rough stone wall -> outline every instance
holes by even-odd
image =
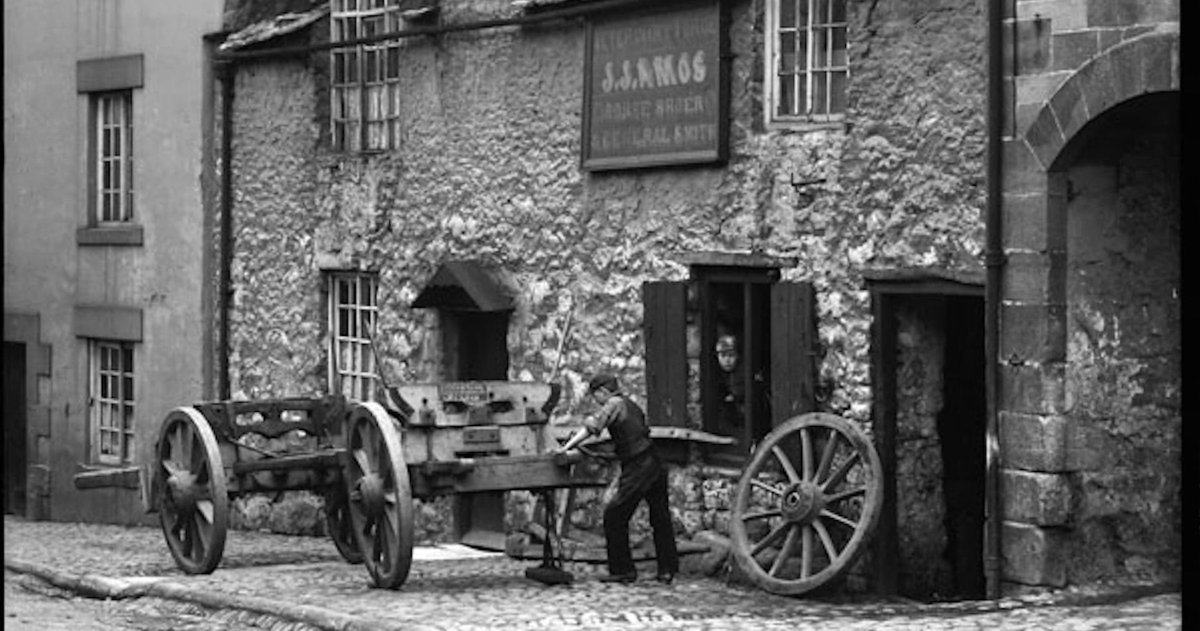
[[[1178,576],[1181,560],[1176,553],[1182,541],[1180,500],[1181,474],[1178,466],[1147,467],[1148,463],[1178,463],[1181,458],[1181,316],[1178,299],[1180,272],[1178,179],[1162,177],[1177,163],[1178,153],[1162,150],[1174,144],[1171,138],[1152,136],[1135,140],[1117,164],[1080,166],[1071,171],[1071,180],[1079,195],[1069,207],[1068,325],[1066,398],[1073,417],[1101,438],[1097,450],[1103,457],[1090,469],[1077,474],[1079,508],[1072,578],[1087,580],[1119,574],[1162,582]]]
[[[561,411],[575,408],[587,374],[600,368],[615,371],[634,395],[644,394],[641,283],[648,280],[680,280],[688,271],[671,256],[688,251],[753,248],[800,261],[784,278],[812,280],[818,291],[822,408],[864,423],[869,417],[868,353],[869,301],[859,273],[866,267],[930,265],[978,267],[983,233],[984,63],[982,4],[975,0],[849,3],[851,77],[846,125],[839,128],[784,130],[765,126],[762,117],[762,2],[732,2],[731,156],[727,165],[588,174],[579,169],[585,28],[576,22],[531,28],[502,28],[406,40],[402,70],[404,137],[397,151],[365,156],[330,152],[321,63],[249,63],[239,67],[235,117],[236,231],[233,387],[236,397],[323,393],[326,368],[321,268],[379,271],[379,347],[387,382],[437,379],[436,318],[408,306],[439,263],[450,258],[478,258],[505,272],[518,293],[509,336],[511,379],[544,379],[554,362],[558,332],[569,306],[577,309],[560,374],[570,387]],[[685,531],[723,527],[730,481],[691,469],[674,508]],[[515,12],[505,0],[444,1],[441,20],[447,24]],[[792,183],[823,179],[810,202]]]
[[[910,597],[924,599],[953,593],[949,564],[946,559],[945,506],[942,486],[943,466],[936,416],[943,406],[943,372],[945,347],[944,302],[936,299],[916,298],[901,302],[897,309],[897,374],[896,497],[899,550],[899,584],[903,594]]]
[[[1177,581],[1180,535],[1179,458],[1179,345],[1178,246],[1173,243],[1179,212],[1177,192],[1178,158],[1151,157],[1143,142],[1161,152],[1178,134],[1179,66],[1179,4],[1178,0],[1057,2],[1019,0],[1011,4],[1005,31],[1013,47],[1006,71],[1014,97],[1005,122],[1004,234],[1006,262],[1002,286],[1000,435],[1003,454],[1003,579],[1026,585],[1060,585],[1098,580]],[[1137,114],[1114,119],[1114,113],[1138,104]],[[1108,143],[1085,143],[1085,136],[1108,137]]]

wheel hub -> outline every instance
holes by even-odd
[[[179,512],[189,514],[195,511],[198,499],[196,476],[189,472],[173,473],[166,481],[166,488],[169,499]]]
[[[361,495],[364,512],[370,516],[377,516],[383,513],[385,506],[385,497],[382,478],[375,473],[367,473],[359,482],[358,488]]]
[[[802,481],[791,485],[786,489],[780,501],[780,508],[782,516],[788,521],[796,523],[810,523],[819,515],[824,506],[824,498],[819,486],[807,481]]]

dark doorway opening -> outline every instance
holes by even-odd
[[[872,298],[872,370],[874,442],[884,469],[884,507],[872,549],[874,583],[877,592],[929,601],[984,598],[983,553],[986,455],[986,408],[983,275],[924,270],[889,270],[872,273],[867,279]]]
[[[4,446],[4,514],[24,515],[26,511],[27,432],[26,391],[26,367],[25,344],[5,342],[3,346]]]
[[[951,567],[952,597],[978,599],[985,597],[985,584],[983,568],[983,534],[986,460],[985,455],[986,415],[984,329],[984,301],[976,298],[950,297],[946,300],[946,340],[943,370],[943,406],[937,417],[937,428],[942,457],[942,487],[945,512],[946,550],[944,555]]]
[[[442,335],[444,366],[444,373],[449,380],[465,381],[474,380],[506,380],[510,361],[507,346],[507,334],[509,322],[509,311],[487,312],[442,311]]]

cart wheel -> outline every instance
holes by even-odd
[[[853,423],[827,413],[809,413],[792,418],[768,434],[756,450],[737,487],[731,523],[732,547],[737,564],[757,586],[771,593],[792,596],[803,594],[833,580],[850,568],[863,550],[877,523],[883,501],[882,466],[869,440]]]
[[[354,534],[349,508],[348,496],[345,486],[341,483],[330,486],[325,495],[325,512],[327,529],[339,553],[349,564],[363,564],[364,558]]]
[[[413,541],[413,511],[411,490],[407,468],[403,460],[400,435],[386,411],[378,403],[368,402],[355,406],[348,417],[347,450],[345,465],[351,523],[366,566],[376,586],[391,589],[398,588],[406,579],[411,566]]]
[[[228,522],[228,500],[225,472],[216,438],[206,419],[193,407],[180,407],[170,412],[163,423],[157,445],[158,475],[161,481],[157,500],[160,523],[171,553],[178,566],[187,574],[207,574],[213,571],[222,557]]]

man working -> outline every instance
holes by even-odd
[[[669,584],[678,570],[678,557],[668,502],[667,474],[651,439],[643,410],[620,391],[617,379],[613,375],[601,374],[590,379],[588,391],[601,407],[598,416],[586,418],[584,424],[559,450],[564,452],[573,449],[590,436],[599,435],[605,428],[609,430],[621,468],[617,492],[604,510],[603,519],[609,575],[600,579],[604,582],[632,583],[638,578],[629,543],[629,522],[642,498],[647,502],[655,547],[657,568],[656,580]]]

